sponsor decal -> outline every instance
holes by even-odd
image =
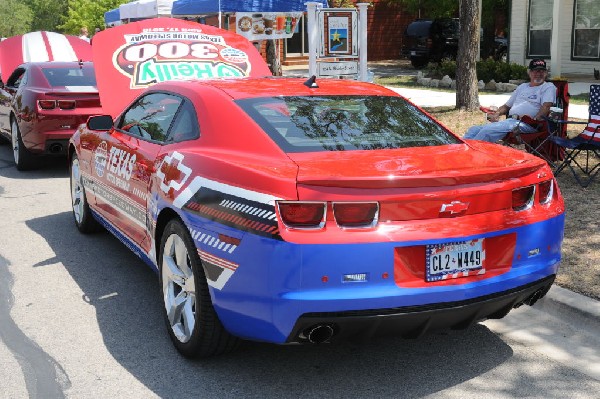
[[[146,212],[143,206],[138,203],[128,195],[123,194],[106,185],[101,180],[96,180],[91,176],[84,176],[84,186],[87,188],[92,188],[96,196],[102,199],[102,201],[111,205],[115,209],[130,220],[139,226],[144,228],[146,225]]]
[[[108,157],[107,145],[106,141],[102,141],[96,149],[94,155],[94,166],[96,173],[99,177],[103,177]]]
[[[249,76],[251,67],[248,56],[244,51],[228,46],[222,36],[205,34],[199,31],[188,31],[180,32],[175,29],[169,31],[164,29],[155,28],[149,31],[138,34],[124,35],[125,45],[121,46],[113,55],[113,64],[118,71],[130,78],[130,88],[143,88],[162,81],[195,79],[221,77],[240,77]]]
[[[181,153],[173,152],[174,154],[165,156],[158,169],[156,174],[160,181],[161,190],[166,194],[168,194],[170,190],[179,191],[185,183],[191,174],[192,169],[183,164],[184,157]]]
[[[132,154],[128,152],[117,147],[111,147],[109,153],[109,157],[106,169],[112,173],[117,175],[118,177],[126,180],[130,180],[136,160],[136,154]]]

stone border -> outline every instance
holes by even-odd
[[[418,71],[416,79],[417,84],[422,86],[434,88],[443,88],[456,89],[456,81],[451,79],[447,74],[441,79],[426,78],[422,71]],[[498,83],[492,80],[486,84],[481,79],[478,83],[478,89],[481,90],[501,92],[513,92],[519,84],[524,83],[524,80],[511,80],[507,83]]]

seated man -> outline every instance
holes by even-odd
[[[464,136],[465,139],[473,139],[491,142],[495,142],[501,139],[508,133],[518,126],[522,133],[534,133],[536,129],[520,121],[522,116],[527,115],[535,120],[541,120],[550,113],[550,109],[556,99],[556,88],[553,83],[545,81],[547,74],[546,62],[541,59],[533,59],[529,65],[528,74],[530,78],[530,82],[519,85],[512,94],[508,101],[498,109],[498,111],[488,117],[492,123],[470,127]],[[507,120],[499,121],[500,115],[507,115]]]

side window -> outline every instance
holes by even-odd
[[[20,69],[15,70],[11,76],[9,78],[6,85],[10,87],[18,88],[22,83],[24,83],[26,72],[27,71],[23,68],[18,68]]]
[[[189,100],[185,100],[182,105],[169,133],[169,137],[165,140],[169,143],[178,142],[198,138],[199,136],[198,120],[193,106]]]
[[[140,138],[161,142],[166,142],[167,134],[179,107],[182,101],[181,97],[165,93],[151,93],[140,98],[126,111],[117,127],[120,129]]]

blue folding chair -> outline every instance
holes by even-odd
[[[568,167],[572,172],[574,177],[581,187],[587,187],[600,172],[600,85],[590,85],[589,110],[589,118],[587,122],[560,121],[560,123],[567,124],[586,124],[585,128],[580,134],[573,138],[555,137],[549,137],[551,141],[564,150],[565,155],[563,162],[555,164],[555,176]]]

